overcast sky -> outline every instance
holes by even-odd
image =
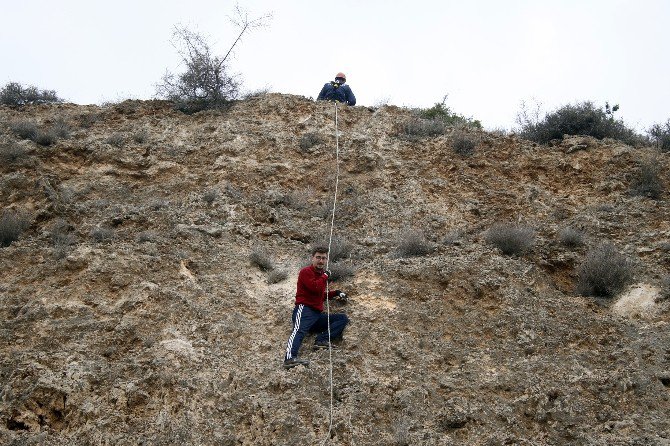
[[[620,104],[618,116],[639,130],[670,119],[670,67],[670,0],[426,0],[400,1],[240,0],[239,4],[253,16],[273,13],[269,26],[246,35],[234,54],[231,67],[243,76],[248,91],[268,87],[271,91],[316,97],[322,85],[340,71],[344,71],[360,105],[374,105],[384,102],[401,106],[430,106],[448,94],[447,104],[453,111],[481,120],[486,128],[512,128],[522,101],[541,103],[545,112],[568,103],[590,100],[601,106],[607,101]],[[0,0],[3,19],[0,28],[0,84],[15,81],[57,91],[60,96],[79,104],[151,98],[165,70],[179,71],[179,58],[170,41],[174,26],[180,23],[207,36],[213,48],[224,54],[235,39],[236,30],[227,17],[233,14],[235,2],[222,0],[160,1],[120,0]]]

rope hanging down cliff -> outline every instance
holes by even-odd
[[[339,176],[340,172],[339,165],[339,142],[338,119],[338,102],[334,100],[335,116],[335,130],[336,152],[336,175],[335,188],[331,216],[331,220],[328,245],[328,252],[327,256],[326,269],[329,270],[331,248],[333,235],[335,214],[339,183]],[[323,444],[327,444],[331,437],[333,421],[333,373],[332,350],[331,339],[329,298],[326,297],[326,308],[328,332],[329,371],[330,395],[329,422],[328,434]],[[329,290],[329,285],[326,281],[326,296],[328,296]]]

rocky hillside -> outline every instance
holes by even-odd
[[[270,94],[236,103],[230,110],[186,115],[173,111],[168,103],[131,101],[102,107],[65,104],[0,108],[0,202],[5,214],[26,224],[19,238],[0,250],[0,443],[14,445],[308,445],[327,441],[329,413],[329,352],[313,351],[307,338],[300,355],[312,361],[309,368],[282,369],[297,270],[308,262],[310,244],[328,237],[336,168],[333,105],[290,95]],[[670,214],[667,191],[656,200],[630,193],[641,161],[654,157],[667,184],[668,154],[575,136],[546,148],[511,136],[469,133],[478,143],[470,157],[451,149],[457,130],[433,137],[406,137],[401,133],[410,111],[386,106],[339,109],[341,178],[335,219],[337,287],[350,293],[349,304],[333,304],[332,311],[347,313],[352,320],[339,351],[333,352],[334,414],[331,445],[670,445],[670,316],[666,275],[670,266]],[[591,249],[607,241],[629,259],[633,284],[611,299],[582,296],[576,292],[577,270]],[[487,230],[509,221],[534,230],[536,243],[525,253],[507,256],[487,241]],[[32,124],[44,135],[26,140],[16,135]],[[567,227],[580,236],[573,245],[559,238]]]

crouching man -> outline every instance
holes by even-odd
[[[300,270],[298,277],[295,305],[292,316],[293,324],[293,330],[288,340],[285,355],[284,368],[290,368],[300,365],[308,365],[309,361],[298,358],[298,351],[305,336],[309,333],[317,333],[314,345],[316,349],[322,348],[327,349],[334,346],[328,344],[328,315],[323,312],[326,295],[326,285],[331,272],[324,270],[327,261],[328,247],[318,246],[312,249],[311,258],[311,264]],[[350,320],[343,314],[330,314],[330,335],[331,341],[341,339],[343,331]],[[327,298],[347,299],[346,294],[338,290],[329,291]]]

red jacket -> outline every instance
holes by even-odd
[[[311,265],[300,270],[297,283],[296,300],[295,305],[303,304],[317,311],[323,311],[326,291],[327,276],[323,272],[323,270],[318,270]],[[328,298],[335,297],[335,290],[330,290]]]

